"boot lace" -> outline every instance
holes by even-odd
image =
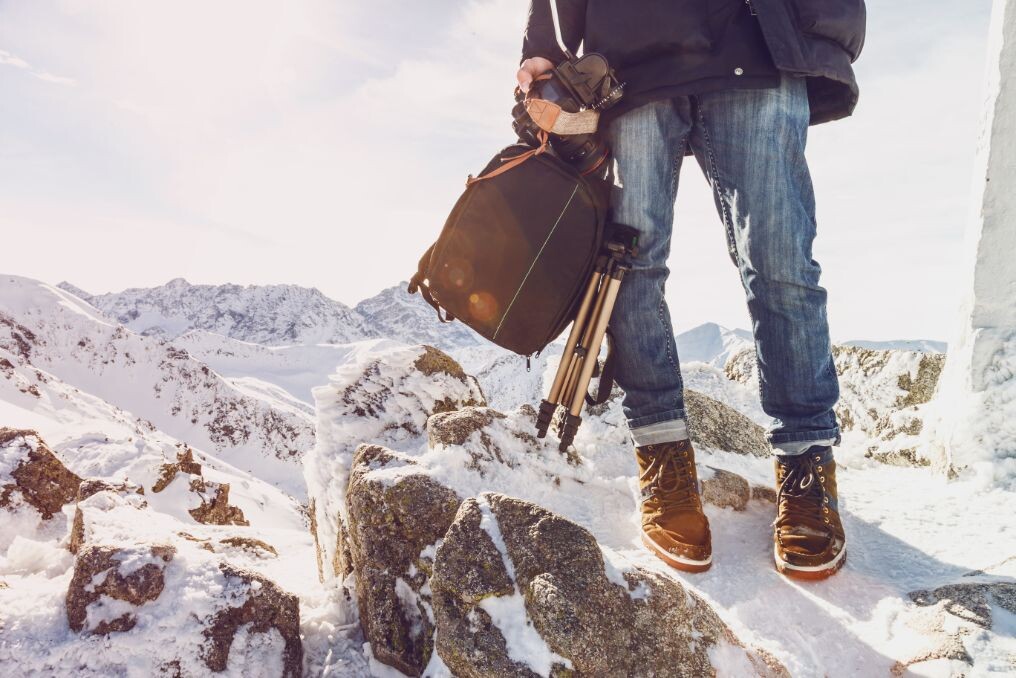
[[[778,528],[788,526],[804,526],[825,534],[832,535],[832,529],[823,519],[823,511],[825,504],[825,491],[818,478],[819,474],[816,468],[817,463],[810,454],[806,453],[786,464],[787,470],[777,492],[778,516],[774,524]]]
[[[650,497],[656,500],[661,511],[691,509],[699,508],[699,501],[694,472],[694,464],[686,450],[668,450],[656,455],[644,473],[639,476],[640,483],[649,482],[646,486]]]

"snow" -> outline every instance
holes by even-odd
[[[523,597],[518,588],[515,570],[496,519],[485,497],[481,495],[477,499],[481,513],[480,527],[488,534],[501,555],[506,570],[515,587],[512,594],[501,596],[490,596],[482,599],[478,606],[489,615],[505,640],[507,654],[515,662],[526,665],[540,676],[548,677],[554,664],[561,664],[569,669],[573,668],[572,663],[551,650],[546,642],[533,625],[527,614]]]
[[[466,498],[494,490],[535,502],[588,528],[600,545],[607,577],[637,599],[649,593],[643,585],[631,591],[623,573],[636,565],[679,580],[710,603],[743,641],[769,650],[796,676],[885,676],[897,661],[919,655],[929,638],[911,627],[910,592],[946,584],[1016,577],[1013,564],[991,569],[1016,554],[1016,532],[1011,520],[1016,488],[1001,481],[1010,470],[998,455],[1016,399],[1010,376],[1016,369],[1002,343],[985,373],[995,388],[965,412],[981,431],[950,429],[975,446],[967,464],[985,469],[951,481],[931,468],[896,468],[864,458],[874,438],[864,427],[851,433],[837,451],[841,503],[850,554],[843,570],[828,582],[798,583],[778,575],[771,564],[773,505],[753,500],[742,513],[707,505],[714,539],[714,568],[690,576],[669,569],[642,547],[638,540],[636,468],[619,403],[614,399],[600,416],[586,416],[572,455],[562,455],[552,438],[535,444],[521,436],[532,432],[532,422],[518,406],[537,403],[555,369],[560,349],[552,346],[527,373],[523,360],[492,348],[465,343],[448,347],[469,373],[475,373],[490,404],[507,414],[461,446],[428,448],[423,427],[427,409],[450,392],[478,397],[477,386],[416,376],[402,381],[378,418],[356,416],[342,396],[353,382],[376,396],[409,367],[422,350],[377,337],[341,345],[261,345],[192,328],[170,344],[125,329],[69,293],[27,279],[1,276],[0,313],[37,333],[27,361],[0,325],[0,355],[14,366],[0,373],[0,424],[34,428],[68,467],[80,475],[143,484],[145,496],[101,492],[80,503],[90,529],[109,544],[172,543],[179,551],[166,569],[166,594],[130,612],[139,618],[134,631],[104,639],[69,633],[64,605],[73,559],[65,547],[74,505],[48,522],[20,504],[0,518],[0,666],[16,665],[25,675],[156,676],[163,662],[183,656],[183,675],[206,675],[193,650],[203,641],[195,619],[221,608],[231,589],[216,566],[221,559],[258,572],[300,597],[306,676],[402,675],[376,661],[358,629],[355,576],[319,583],[303,499],[313,497],[326,562],[331,559],[352,453],[363,441],[383,444],[409,455],[422,471]],[[318,425],[291,463],[268,458],[278,441],[263,437],[244,445],[217,445],[207,434],[203,413],[217,402],[226,402]],[[182,443],[190,445],[207,481],[230,484],[230,502],[243,509],[251,527],[200,525],[187,511],[197,500],[183,474],[160,493],[147,492],[164,463],[173,462]],[[685,383],[765,424],[754,387],[727,379],[718,360],[735,342],[718,326],[701,336],[721,337],[719,344],[701,343],[704,361],[684,363]],[[844,405],[859,416],[889,414],[900,391],[895,380],[903,373],[913,375],[922,354],[899,352],[879,371],[868,373],[858,364],[844,376]],[[544,676],[557,658],[530,623],[518,588],[512,594],[481,603],[505,637],[512,657]],[[961,641],[980,671],[1011,672],[1016,619],[994,604],[992,629],[965,629]],[[225,675],[273,675],[279,667],[280,637],[241,631]],[[773,485],[771,461],[702,448],[699,463],[736,472],[754,484]],[[741,675],[745,669],[732,649],[717,645],[710,656],[721,675]],[[231,536],[252,536],[276,547],[278,558],[220,544]],[[915,676],[971,672],[969,665],[941,660],[911,667]],[[511,574],[514,570],[494,516],[483,502],[485,526]],[[405,581],[397,590],[408,613],[432,614]],[[196,426],[184,426],[170,412],[170,399],[202,414]],[[89,609],[89,624],[124,612],[113,600]],[[395,322],[412,308],[386,309],[382,295],[368,309]],[[392,482],[411,467],[393,465],[371,472]],[[424,675],[451,676],[435,652]],[[0,485],[17,461],[10,452],[0,455]],[[139,551],[119,566],[130,569],[151,561]],[[208,366],[208,379],[177,379]],[[490,444],[501,456],[473,458]],[[278,308],[259,317],[290,317]],[[364,383],[362,374],[373,365],[377,373]],[[287,304],[304,297],[295,293],[282,296]],[[181,357],[165,357],[168,348],[181,350]],[[436,543],[420,553],[433,558]],[[161,382],[163,397],[151,392]]]
[[[313,444],[313,417],[308,413],[239,391],[215,372],[180,349],[155,338],[140,336],[103,318],[93,307],[62,290],[24,278],[5,276],[0,279],[0,312],[33,333],[28,359],[21,355],[11,329],[0,324],[0,355],[13,364],[16,380],[0,379],[0,392],[16,391],[0,405],[0,414],[10,414],[9,424],[54,429],[44,419],[55,420],[76,430],[78,435],[95,429],[87,423],[89,415],[119,419],[118,436],[147,436],[142,429],[160,430],[195,447],[213,451],[221,458],[299,497],[304,491],[298,455]],[[40,394],[36,397],[20,391],[18,384],[29,384]],[[79,393],[89,394],[84,403],[79,402]]]
[[[940,461],[954,471],[970,470],[990,482],[1016,487],[1016,417],[1011,416],[1016,404],[1016,271],[1011,262],[1016,247],[1016,164],[1012,152],[1016,139],[1016,0],[995,0],[989,32],[986,93],[983,122],[973,176],[973,196],[962,256],[964,282],[956,330],[937,400],[932,436]]]
[[[712,323],[706,323],[676,335],[675,339],[678,351],[678,356],[682,364],[686,362],[702,362],[722,369],[729,358],[746,348],[755,347],[751,331],[740,329],[731,329]]]

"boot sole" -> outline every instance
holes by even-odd
[[[774,545],[774,558],[777,571],[788,577],[803,580],[823,580],[837,573],[846,562],[846,550],[845,546],[829,563],[816,566],[801,566],[793,565],[781,559]]]
[[[641,536],[643,544],[655,555],[660,559],[673,568],[682,571],[692,573],[701,573],[710,569],[712,560],[712,556],[705,560],[694,560],[677,556],[668,552],[657,544],[642,531]]]

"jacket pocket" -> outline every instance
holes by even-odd
[[[605,55],[614,67],[632,64],[660,54],[707,52],[713,48],[714,38],[710,25],[709,3],[700,0],[588,0],[586,22],[586,46]]]
[[[846,50],[854,61],[859,56],[864,43],[866,20],[866,9],[864,0],[791,0],[797,19],[799,29],[804,33],[833,40]]]

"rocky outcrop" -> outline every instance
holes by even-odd
[[[278,550],[270,544],[258,539],[248,537],[234,536],[220,539],[218,543],[224,546],[245,551],[260,558],[273,557],[278,557]]]
[[[142,545],[127,547],[88,545],[78,554],[66,599],[67,622],[72,630],[103,635],[114,632],[130,631],[137,623],[132,609],[159,598],[165,586],[164,569],[174,556],[176,550],[170,545]],[[123,606],[132,608],[124,612]]]
[[[180,473],[184,475],[190,492],[199,497],[200,505],[187,511],[197,522],[212,525],[229,525],[248,526],[249,524],[240,508],[229,504],[230,485],[206,480],[202,476],[202,465],[194,460],[193,452],[189,447],[185,447],[178,453],[176,462],[164,463],[160,468],[158,478],[152,486],[153,493],[160,493],[176,480]]]
[[[214,672],[226,671],[231,646],[239,630],[245,626],[250,633],[264,634],[276,630],[284,641],[282,678],[299,678],[302,674],[303,649],[300,634],[300,616],[299,599],[294,595],[284,592],[272,581],[258,574],[223,563],[219,567],[229,592],[231,600],[242,600],[241,604],[224,608],[215,614],[204,631],[206,642],[203,653],[205,664]]]
[[[733,408],[703,394],[690,389],[685,389],[685,404],[688,416],[692,441],[697,445],[715,449],[766,458],[770,453],[770,447],[764,429]]]
[[[355,455],[346,498],[349,521],[349,544],[353,567],[357,575],[357,589],[361,625],[377,659],[409,675],[420,675],[431,657],[434,622],[427,583],[432,567],[434,544],[442,538],[455,515],[461,499],[453,491],[439,484],[419,470],[412,459],[379,446],[361,446]],[[372,471],[400,471],[394,478],[371,475]]]
[[[0,428],[0,508],[12,511],[26,509],[34,511],[44,520],[49,520],[59,513],[64,505],[74,500],[82,479],[66,468],[35,431],[6,428]]]
[[[846,433],[857,431],[876,441],[866,452],[867,457],[886,464],[906,466],[925,466],[929,464],[920,436],[924,428],[924,407],[933,397],[946,357],[940,353],[883,349],[871,349],[855,346],[833,346],[833,354],[841,392],[836,412],[841,429]],[[732,357],[725,366],[725,372],[730,379],[752,386],[757,384],[754,350],[746,349]]]
[[[242,672],[263,675],[264,668],[250,664],[276,655],[280,661],[280,672],[271,674],[294,678],[302,675],[303,648],[300,633],[299,599],[263,575],[212,558],[199,549],[208,541],[182,533],[183,542],[173,538],[173,543],[107,544],[87,543],[79,550],[65,600],[68,627],[83,635],[107,635],[131,631],[143,642],[145,638],[157,639],[161,647],[152,649],[157,661],[166,666],[190,667],[191,672],[202,665],[214,673],[229,668],[231,651],[234,666],[247,666]],[[93,495],[85,503],[98,501],[102,495]],[[267,646],[272,645],[275,652],[266,655]],[[240,650],[235,645],[242,634]]]
[[[229,504],[229,495],[230,485],[226,483],[220,483],[207,481],[202,478],[193,478],[190,482],[190,491],[201,498],[201,505],[188,511],[197,522],[212,525],[228,525],[249,526],[250,522],[245,519],[242,509]]]
[[[190,447],[185,447],[177,453],[177,460],[174,462],[168,462],[161,465],[159,471],[159,477],[152,486],[151,490],[156,493],[163,491],[176,477],[180,473],[200,476],[202,473],[202,466],[193,458],[193,451]]]
[[[634,567],[621,573],[605,563],[603,553],[591,534],[576,524],[530,503],[494,494],[464,501],[437,552],[432,582],[437,632],[437,652],[455,676],[470,677],[557,675],[715,675],[712,656],[725,656],[725,670],[741,675],[786,675],[784,669],[772,660],[744,648],[729,629],[703,600],[674,580]]]
[[[464,408],[485,406],[485,399],[475,379],[467,375],[453,359],[432,346],[416,346],[365,352],[360,360],[342,367],[332,378],[331,384],[315,391],[318,415],[317,444],[305,460],[305,475],[312,514],[311,519],[322,579],[342,578],[351,571],[345,494],[356,448],[359,443],[394,446],[416,439],[422,444],[430,418],[435,414],[455,412]]]

